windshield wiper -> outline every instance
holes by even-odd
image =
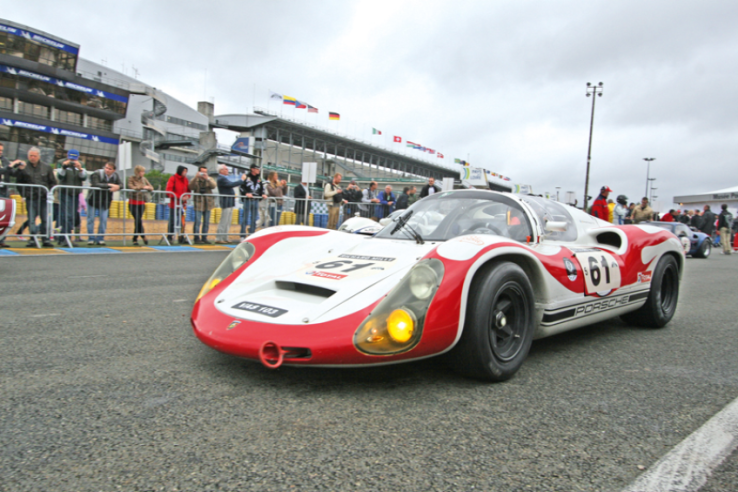
[[[408,225],[408,221],[415,211],[409,210],[408,212],[401,216],[396,220],[397,223],[389,235],[394,235],[397,231],[401,230],[410,236],[415,240],[417,244],[424,244],[425,241],[423,239],[412,227]],[[404,230],[406,226],[407,230]]]

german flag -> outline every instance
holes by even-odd
[[[329,112],[329,120],[340,120],[340,114],[335,112]]]

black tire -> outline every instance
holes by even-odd
[[[621,316],[625,322],[638,326],[652,328],[662,328],[672,319],[677,307],[679,291],[679,271],[676,259],[670,255],[665,255],[660,259],[652,276],[651,287],[646,303],[639,309]]]
[[[534,332],[534,294],[529,280],[522,268],[513,263],[504,262],[491,265],[478,272],[471,285],[464,327],[460,340],[449,354],[449,362],[454,370],[465,376],[490,381],[503,381],[512,377],[518,370],[528,355]]]
[[[705,238],[702,244],[697,252],[692,257],[699,258],[708,258],[710,255],[712,247],[709,238]]]

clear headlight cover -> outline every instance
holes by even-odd
[[[410,350],[420,341],[427,311],[443,277],[444,271],[443,263],[436,259],[422,260],[401,280],[377,306],[357,329],[354,336],[354,345],[361,352],[372,355],[392,355]]]
[[[219,266],[208,280],[203,286],[196,300],[198,300],[210,291],[219,283],[229,276],[249,260],[253,256],[255,249],[253,245],[249,242],[242,242],[231,252]]]

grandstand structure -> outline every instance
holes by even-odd
[[[424,184],[430,176],[440,181],[446,176],[459,180],[459,171],[420,160],[378,147],[316,127],[278,116],[278,115],[256,107],[253,114],[234,114],[216,115],[211,118],[211,127],[225,129],[237,132],[243,137],[254,138],[253,158],[237,160],[219,157],[218,161],[236,167],[244,167],[254,159],[259,159],[263,169],[279,171],[280,177],[294,184],[300,182],[303,162],[316,162],[318,167],[318,181],[329,181],[334,173],[342,173],[344,181],[353,179],[362,185],[374,180],[382,185],[391,183],[395,188],[415,184]]]

